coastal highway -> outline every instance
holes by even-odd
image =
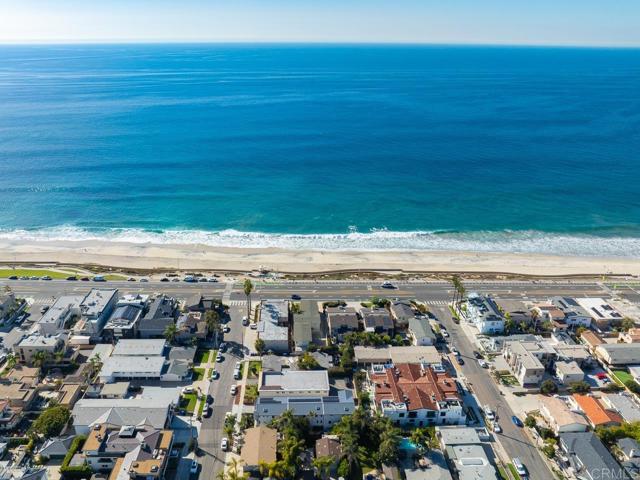
[[[397,283],[397,289],[381,289],[378,282],[355,281],[351,282],[275,281],[265,282],[255,281],[255,289],[252,295],[253,299],[268,298],[290,298],[292,294],[300,295],[303,299],[326,300],[336,299],[359,300],[375,296],[409,299],[416,298],[435,305],[450,300],[452,295],[452,286],[445,282],[423,282]],[[124,293],[163,293],[183,300],[196,293],[221,296],[227,287],[227,283],[197,283],[149,281],[145,283],[124,281],[90,282],[55,280],[48,281],[38,280],[13,280],[1,279],[0,286],[8,285],[18,296],[32,298],[39,304],[50,304],[55,297],[66,294],[79,294],[87,292],[92,288],[117,288]],[[464,283],[467,291],[478,291],[492,294],[498,297],[537,300],[542,300],[555,295],[584,296],[595,296],[610,297],[610,292],[597,282],[560,281],[551,283],[513,281],[498,282],[488,281]],[[240,282],[235,282],[230,292],[231,303],[246,300]],[[619,293],[635,295],[635,290],[622,288]]]

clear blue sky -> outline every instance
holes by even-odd
[[[308,0],[0,0],[0,42],[121,42],[134,41],[311,42],[379,42],[564,45],[640,46],[640,0]]]

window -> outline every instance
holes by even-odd
[[[411,412],[409,412],[408,415],[409,418],[416,418],[417,416],[417,412],[413,411]]]
[[[444,411],[440,413],[441,418],[442,417],[446,416],[446,413],[448,413]]]
[[[428,418],[434,418],[435,416],[435,412],[433,411],[427,411],[426,416]]]
[[[403,413],[399,413],[399,417],[402,418],[406,415]]]

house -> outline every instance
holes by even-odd
[[[573,361],[568,362],[564,361],[557,361],[554,365],[556,377],[565,385],[567,386],[573,383],[583,381],[584,379],[584,371],[580,367],[577,362]]]
[[[581,326],[587,328],[591,327],[592,320],[591,315],[574,299],[570,297],[557,296],[550,298],[550,303],[564,314],[564,318],[557,322],[564,328],[572,328]]]
[[[111,399],[120,398],[126,398],[128,394],[132,383],[124,381],[126,382],[117,382],[106,384],[100,385],[100,389],[96,396],[99,398]]]
[[[577,413],[573,412],[563,400],[555,396],[540,396],[540,412],[549,424],[556,435],[568,432],[583,432],[588,430],[589,424],[585,418]]]
[[[403,426],[418,426],[464,424],[467,419],[455,380],[446,373],[436,373],[428,364],[396,364],[392,367],[375,365],[367,373],[369,383],[371,387],[375,409],[382,415],[391,419],[395,424]]]
[[[590,395],[573,394],[571,398],[571,403],[582,411],[592,427],[594,428],[602,426],[602,427],[619,426],[623,421],[622,417],[617,412],[608,409],[596,398]]]
[[[298,303],[299,307],[293,314],[293,341],[295,350],[299,352],[306,350],[310,343],[314,342],[314,327],[318,326],[320,315],[318,309],[317,302],[305,300]],[[316,334],[315,337],[318,338],[320,334]]]
[[[592,320],[592,324],[600,330],[605,330],[612,326],[618,326],[622,321],[623,317],[612,305],[601,298],[595,298],[589,297],[587,298],[575,298],[576,302],[585,310]]]
[[[547,342],[508,342],[505,343],[503,355],[512,373],[522,386],[536,386],[542,381],[544,373],[556,357],[556,352]]]
[[[206,338],[208,333],[208,329],[206,321],[202,312],[196,312],[183,313],[179,316],[176,322],[177,333],[176,337],[176,341],[183,343],[188,343],[194,340],[192,339],[202,340]]]
[[[601,403],[608,409],[616,411],[622,418],[625,422],[636,422],[640,421],[640,406],[635,396],[625,392],[619,392],[621,393],[601,394]]]
[[[389,311],[384,308],[373,308],[369,309],[364,309],[360,311],[363,319],[363,323],[365,332],[372,332],[385,335],[394,336],[394,324]]]
[[[398,363],[414,363],[419,364],[423,363],[434,364],[440,364],[442,361],[442,356],[434,346],[396,346],[376,347],[354,346],[354,359],[359,366],[366,367],[373,365],[386,365]]]
[[[634,479],[640,478],[640,444],[635,439],[629,438],[623,438],[616,441],[616,446],[621,458],[621,464],[629,476]]]
[[[330,335],[339,341],[343,341],[346,334],[352,332],[357,332],[359,329],[359,319],[356,310],[352,307],[327,307],[325,311]]]
[[[353,413],[355,406],[352,393],[348,390],[340,390],[336,393],[331,392],[327,370],[308,371],[290,370],[286,369],[279,372],[275,371],[261,372],[259,383],[259,396],[255,405],[254,416],[257,424],[266,424],[287,410],[291,410],[293,415],[308,417],[312,427],[327,429],[336,423],[345,415]]]
[[[24,409],[21,407],[11,406],[10,400],[4,399],[0,401],[0,431],[4,433],[11,431],[17,427],[24,417]]]
[[[82,336],[86,336],[95,340],[99,338],[108,319],[111,315],[114,309],[118,299],[118,289],[94,289],[90,290],[80,303],[80,307],[81,319],[73,326],[73,335]]]
[[[587,480],[601,480],[605,478],[623,480],[625,480],[629,478],[621,466],[617,462],[598,438],[593,432],[569,432],[560,434],[559,439],[559,447],[566,461],[561,458],[564,468],[572,468],[576,478]]]
[[[69,409],[73,409],[73,406],[80,397],[82,392],[82,385],[78,383],[63,383],[57,391],[57,399],[56,397],[57,404],[65,407]]]
[[[276,452],[278,434],[277,430],[261,425],[260,426],[249,428],[245,430],[244,439],[244,444],[241,451],[242,464],[243,472],[258,473],[260,468],[261,463],[271,464],[277,460],[277,450]]]
[[[67,336],[64,332],[54,335],[43,335],[35,333],[22,339],[14,348],[15,353],[21,362],[31,365],[35,363],[33,362],[42,351],[47,359],[53,360],[56,355],[64,354],[67,343]]]
[[[99,376],[101,383],[111,383],[120,380],[160,380],[162,375],[166,359],[162,356],[139,356],[135,355],[127,356],[126,355],[116,356],[113,355],[103,360]]]
[[[409,321],[415,317],[415,311],[410,301],[404,300],[395,300],[389,305],[390,311],[397,327],[403,329],[407,328],[409,325]]]
[[[96,472],[111,473],[109,478],[115,480],[122,478],[143,480],[163,479],[173,444],[173,434],[171,430],[159,429],[147,424],[129,425],[122,426],[109,424],[105,422],[94,426],[88,433],[80,454],[85,462]]]
[[[342,456],[342,448],[338,436],[334,435],[323,435],[320,439],[316,440],[315,447],[315,454],[316,458],[330,457],[335,459],[330,469],[330,475],[335,477],[338,464]]]
[[[594,354],[598,359],[608,366],[624,366],[632,364],[637,364],[640,357],[640,343],[616,343],[614,344],[603,344],[596,346]]]
[[[73,425],[77,433],[87,435],[96,424],[105,423],[119,427],[124,426],[144,424],[159,429],[164,428],[173,416],[174,410],[178,404],[180,396],[180,388],[144,387],[141,393],[123,398],[84,398],[77,401],[72,411]]]
[[[114,342],[122,338],[131,339],[136,338],[138,323],[142,315],[142,309],[136,305],[128,304],[124,304],[116,307],[103,329],[102,335],[106,342]]]
[[[199,312],[203,314],[211,310],[217,310],[221,305],[221,301],[213,297],[208,296],[204,296],[200,294],[195,294],[185,302],[185,309],[189,312]]]
[[[498,475],[494,466],[495,460],[495,455],[489,443],[481,440],[477,430],[469,427],[436,427],[436,432],[440,440],[443,449],[456,478],[460,480],[499,480]]]
[[[174,298],[164,295],[159,295],[152,301],[148,311],[140,321],[138,327],[138,334],[140,338],[164,338],[164,333],[167,327],[176,321],[177,302]]]
[[[264,341],[265,350],[277,353],[284,353],[289,351],[289,302],[286,300],[265,300],[261,302],[259,309],[259,319],[257,327],[258,338]]]
[[[71,326],[81,316],[80,305],[85,296],[77,295],[66,295],[58,298],[56,300],[37,322],[37,329],[40,334],[45,335],[54,335],[63,332]]]
[[[531,311],[532,315],[537,315],[539,323],[550,322],[553,326],[554,330],[566,330],[567,328],[565,313],[561,309],[554,305],[550,304],[538,304],[533,307]],[[588,319],[590,322],[590,317]]]
[[[196,346],[174,346],[171,347],[167,356],[168,360],[179,360],[187,362],[189,364],[193,364],[197,348]]]
[[[60,459],[64,458],[75,438],[75,435],[66,435],[66,436],[47,439],[38,450],[37,454],[43,457],[51,459],[52,458],[56,458]]]
[[[408,318],[408,331],[413,345],[420,346],[426,346],[435,345],[436,341],[436,336],[428,321],[426,319],[415,317]]]
[[[9,405],[12,407],[20,407],[27,410],[35,398],[37,393],[36,387],[29,382],[17,381],[12,381],[10,378],[9,381],[0,381],[0,399],[9,401]]]
[[[605,343],[603,339],[596,333],[592,331],[583,331],[580,336],[580,340],[587,348],[591,353],[595,352],[596,347]]]
[[[135,356],[139,357],[156,356],[163,356],[166,346],[166,341],[163,339],[121,339],[115,346],[110,356]]]
[[[495,302],[498,308],[505,318],[509,318],[516,325],[524,324],[528,325],[532,323],[532,315],[528,307],[522,301],[509,299],[496,299]]]
[[[640,328],[631,328],[625,332],[620,332],[618,338],[619,342],[630,343],[640,343]]]
[[[468,295],[467,304],[467,311],[466,315],[469,321],[474,324],[481,334],[498,334],[504,332],[504,323],[505,319],[495,302],[490,296],[482,296],[476,293],[472,293]]]
[[[20,307],[20,305],[13,292],[9,291],[4,291],[0,293],[0,321],[4,322],[12,319]]]

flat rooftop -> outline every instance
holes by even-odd
[[[166,340],[162,339],[120,339],[113,349],[112,356],[162,356],[166,345]]]
[[[310,370],[306,371],[300,370],[283,370],[280,372],[262,372],[261,390],[282,391],[289,392],[293,395],[297,392],[329,392],[329,385],[328,372],[325,370]]]
[[[118,289],[96,289],[94,288],[85,296],[80,305],[82,314],[89,317],[98,316],[101,314],[109,303],[118,293]]]

